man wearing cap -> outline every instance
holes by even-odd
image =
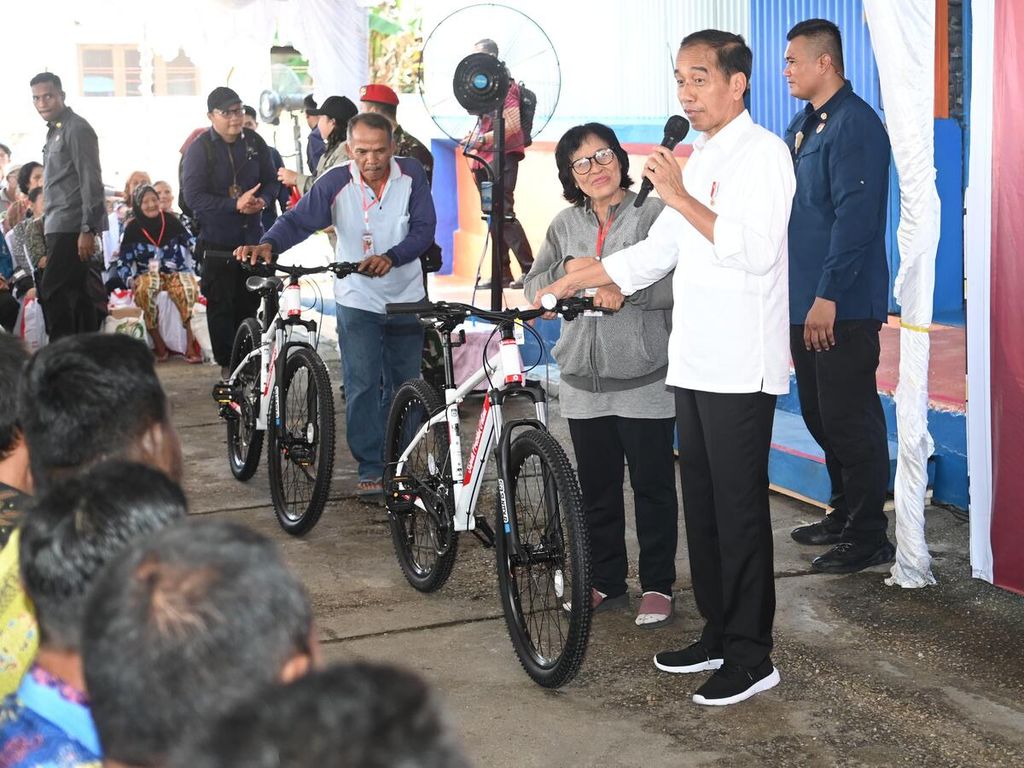
[[[357,114],[358,110],[353,102],[345,96],[329,96],[320,106],[306,116],[317,118],[317,133],[325,142],[325,151],[321,156],[317,166],[311,168],[308,174],[298,172],[285,168],[278,171],[278,179],[285,185],[297,187],[300,194],[304,194],[308,191],[315,179],[325,171],[350,159],[346,147],[346,134],[348,121]]]
[[[30,80],[33,104],[49,128],[43,153],[45,170],[44,188],[45,210],[44,216],[47,263],[38,291],[50,340],[73,334],[99,330],[99,316],[88,292],[89,262],[97,251],[97,235],[107,229],[107,217],[97,137],[90,124],[65,105],[61,79],[52,73],[43,72]]]
[[[392,123],[382,115],[362,112],[348,121],[347,143],[351,161],[325,171],[295,207],[282,215],[258,245],[238,248],[236,259],[269,261],[322,228],[333,225],[337,233],[336,261],[358,263],[360,273],[335,281],[335,295],[346,401],[346,433],[348,445],[358,464],[358,495],[380,500],[385,422],[395,390],[406,380],[419,377],[424,332],[415,316],[389,316],[384,309],[389,302],[421,302],[425,297],[420,256],[433,242],[437,215],[423,168],[415,158],[393,157]]]
[[[361,112],[382,114],[391,121],[394,131],[395,155],[402,157],[412,157],[418,160],[426,172],[428,183],[432,183],[433,156],[427,147],[417,139],[404,131],[397,121],[398,96],[390,87],[380,84],[370,84],[360,88]]]
[[[201,226],[195,253],[203,262],[202,292],[207,299],[207,318],[215,360],[222,368],[222,375],[227,376],[235,332],[244,319],[254,315],[258,307],[258,297],[245,289],[245,275],[237,263],[221,255],[241,245],[258,243],[264,232],[261,215],[265,208],[273,206],[279,187],[269,147],[256,132],[243,130],[243,107],[239,95],[229,87],[217,87],[208,95],[207,104],[211,127],[190,145],[184,158],[183,187],[184,197]]]
[[[326,150],[326,144],[318,130],[317,103],[311,93],[304,98],[304,109],[308,126],[311,130],[307,142],[306,154],[307,164],[311,172],[317,168],[320,158]]]

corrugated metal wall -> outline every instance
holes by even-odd
[[[881,113],[881,100],[878,75],[861,0],[750,0],[750,35],[748,40],[755,55],[751,83],[751,113],[756,122],[781,135],[793,115],[802,107],[802,103],[791,97],[782,74],[787,31],[797,22],[811,18],[827,18],[839,26],[843,39],[845,74],[859,95]]]

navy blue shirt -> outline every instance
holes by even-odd
[[[326,150],[326,144],[319,131],[318,125],[310,133],[307,143],[307,162],[310,174],[313,174],[317,168],[320,159]]]
[[[853,91],[849,81],[817,111],[809,104],[792,119],[784,138],[794,158],[796,189],[789,225],[790,322],[801,326],[817,296],[837,303],[836,320],[887,320],[889,281],[885,242],[890,154],[888,134],[874,110]]]
[[[229,189],[234,183],[243,192],[261,183],[258,194],[265,202],[267,207],[273,206],[279,190],[279,183],[268,146],[261,137],[253,132],[245,132],[229,145],[212,128],[205,134],[201,135],[190,145],[184,158],[183,175],[184,198],[200,223],[201,241],[227,247],[258,243],[263,233],[261,214],[243,215],[236,210],[236,199],[229,196]],[[212,167],[208,151],[212,151]]]

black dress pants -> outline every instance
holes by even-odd
[[[81,333],[96,332],[99,328],[99,317],[96,308],[87,291],[88,263],[81,260],[78,254],[78,243],[79,233],[54,233],[45,235],[47,264],[40,282],[38,293],[43,312],[48,335],[51,342],[61,337]]]
[[[203,242],[197,251],[204,254],[201,286],[203,295],[207,298],[207,319],[215,361],[222,366],[229,366],[235,334],[246,318],[255,316],[259,307],[259,296],[247,290],[245,283],[250,274],[241,268],[237,261],[218,257],[206,258],[206,251],[230,252],[235,249],[231,246],[226,246]]]
[[[676,388],[676,407],[680,444],[679,467],[691,576],[697,607],[706,622],[700,640],[710,652],[722,652],[726,663],[755,668],[769,656],[772,646],[772,629],[775,607],[772,527],[769,507],[768,462],[776,396],[762,393],[736,394],[713,393]]]
[[[0,326],[8,333],[14,334],[20,306],[19,302],[13,297],[10,290],[4,289],[0,291]]]
[[[592,583],[596,589],[612,597],[625,593],[628,565],[625,541],[625,512],[623,495],[624,463],[628,463],[630,480],[634,495],[636,527],[639,544],[639,579],[643,591],[656,591],[670,596],[675,579],[675,558],[677,546],[678,509],[674,472],[673,437],[674,419],[642,419],[607,416],[598,418],[568,419],[591,541]]]
[[[844,523],[841,540],[866,543],[880,543],[886,538],[887,520],[883,510],[890,473],[886,423],[877,390],[876,373],[879,361],[881,322],[874,320],[836,322],[834,330],[836,345],[826,352],[806,351],[803,339],[804,325],[791,325],[791,350],[803,418],[809,431],[824,452],[832,489],[831,502],[837,523]]]
[[[503,242],[499,252],[502,263],[503,277],[511,278],[509,250],[515,255],[524,276],[530,271],[534,259],[531,246],[522,225],[517,218],[512,221],[505,221],[503,228]],[[514,217],[514,194],[517,181],[519,158],[506,155],[504,163],[503,186],[504,213],[506,217]],[[488,179],[487,170],[480,168],[473,171],[478,191],[482,182]]]

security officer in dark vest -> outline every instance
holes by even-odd
[[[796,189],[789,226],[791,349],[803,416],[809,431],[824,451],[832,488],[831,513],[818,522],[796,528],[791,535],[800,544],[833,546],[811,564],[819,572],[846,573],[891,561],[896,551],[886,536],[887,520],[883,510],[890,474],[886,424],[876,386],[880,328],[887,318],[889,281],[885,242],[890,154],[889,138],[878,116],[844,78],[841,38],[835,23],[814,18],[797,24],[789,31],[784,73],[792,95],[809,103],[791,122],[784,137],[794,157]]]
[[[269,147],[255,131],[243,131],[243,104],[237,93],[228,87],[217,87],[209,95],[207,101],[211,128],[190,145],[184,158],[183,179],[184,197],[200,224],[200,239],[195,254],[202,264],[202,291],[207,300],[207,316],[214,356],[226,378],[235,332],[245,318],[256,315],[259,298],[245,289],[246,275],[230,254],[238,246],[258,243],[264,232],[261,217],[263,210],[273,205],[280,189]]]

